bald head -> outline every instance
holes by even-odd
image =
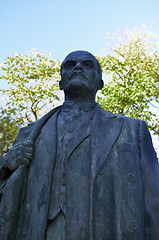
[[[65,63],[66,62],[71,59],[71,60],[75,60],[85,57],[85,59],[90,60],[92,60],[95,64],[97,68],[99,79],[102,79],[102,72],[101,67],[98,61],[94,56],[94,55],[87,51],[81,50],[76,50],[78,51],[74,51],[68,54],[62,63],[61,68],[61,72],[62,74],[62,70]]]

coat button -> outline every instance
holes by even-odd
[[[129,222],[129,227],[131,230],[136,231],[138,228],[137,223],[133,220]]]
[[[135,182],[135,176],[132,174],[128,174],[128,180],[133,183]]]

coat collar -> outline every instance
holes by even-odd
[[[41,130],[42,135],[48,150],[49,151],[51,156],[52,156],[53,149],[56,149],[56,145],[55,144],[57,141],[57,118],[60,111],[59,109],[52,117],[49,118],[49,119],[46,124],[45,124]],[[79,124],[76,129],[68,145],[67,150],[67,156],[69,157],[70,155],[79,144],[86,138],[90,135],[90,129],[91,129],[90,125],[90,121],[92,117],[91,113],[89,119],[86,119]]]
[[[104,111],[100,106],[98,104],[94,110],[94,114],[93,117],[91,135],[91,143],[92,151],[91,149],[92,154],[91,173],[92,177],[94,178],[103,166],[104,163],[108,155],[114,144],[118,138],[119,134],[120,134],[123,122],[123,118],[117,116],[112,113]]]
[[[50,117],[46,123],[41,129],[41,133],[43,138],[48,151],[49,151],[50,155],[52,159],[55,157],[56,152],[57,136],[57,119],[59,111],[59,109],[57,112]]]

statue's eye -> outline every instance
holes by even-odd
[[[68,60],[70,61],[65,62],[64,67],[67,68],[74,67],[76,64],[76,62],[72,60]]]
[[[85,60],[84,62],[83,60],[83,65],[87,67],[88,68],[94,68],[95,66],[94,62],[90,60]]]

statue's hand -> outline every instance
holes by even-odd
[[[28,139],[24,141],[16,144],[3,156],[4,167],[9,169],[9,170],[13,171],[19,167],[20,165],[24,165],[29,166],[30,163],[32,158],[33,148],[33,141]]]

